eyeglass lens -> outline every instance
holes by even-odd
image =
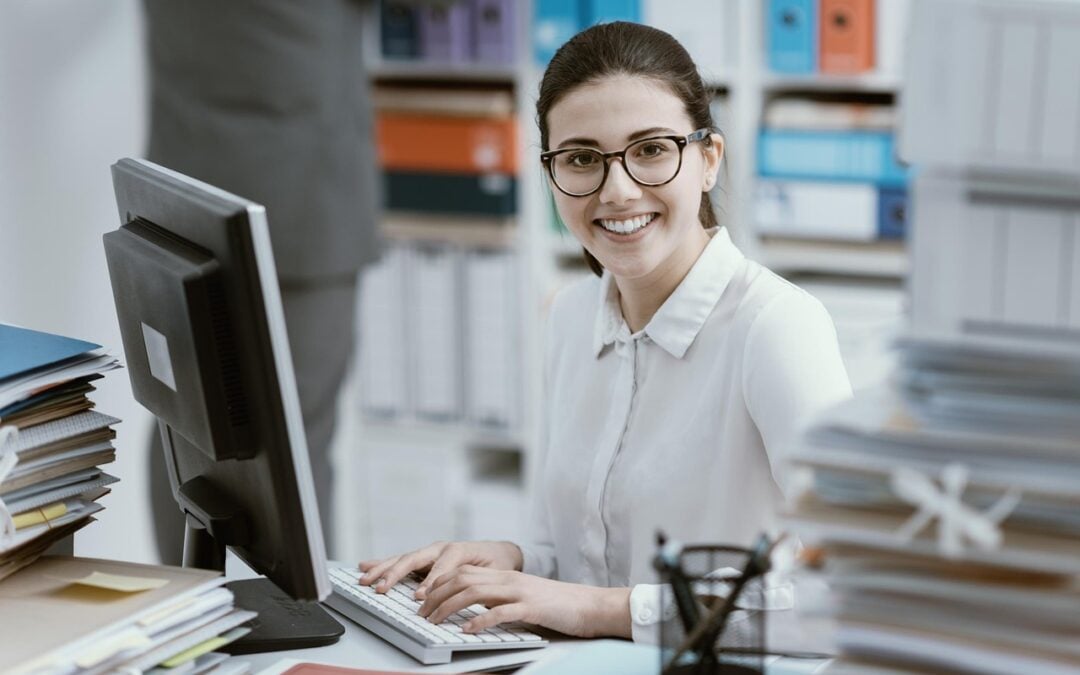
[[[626,149],[624,167],[633,179],[643,184],[660,184],[671,180],[678,171],[680,162],[680,147],[675,141],[668,139],[646,139],[631,145]],[[604,158],[600,152],[592,149],[576,149],[556,155],[552,158],[552,173],[555,182],[560,189],[573,194],[586,194],[598,189],[603,181],[605,173]]]

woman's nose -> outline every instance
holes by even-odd
[[[620,204],[631,200],[640,198],[641,194],[640,186],[629,176],[621,160],[614,158],[610,161],[608,174],[598,196],[603,203]]]

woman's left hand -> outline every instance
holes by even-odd
[[[453,613],[476,603],[486,606],[489,610],[463,625],[464,632],[475,633],[504,622],[521,621],[549,628],[571,636],[586,637],[612,636],[630,638],[631,634],[629,607],[630,588],[603,588],[556,581],[515,571],[498,570],[471,565],[464,565],[435,579],[429,588],[418,613],[437,625]]]

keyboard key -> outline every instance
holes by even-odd
[[[521,641],[521,638],[511,633],[500,627],[496,626],[495,627],[488,629],[491,633],[495,635],[505,642],[514,642]]]

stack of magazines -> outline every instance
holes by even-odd
[[[91,515],[104,508],[97,502],[117,479],[99,468],[115,460],[113,425],[121,420],[94,411],[89,395],[94,390],[93,381],[119,366],[118,361],[95,344],[41,332],[0,324],[0,580],[32,562],[52,545],[93,521]]]

